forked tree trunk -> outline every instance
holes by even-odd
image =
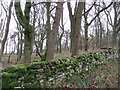
[[[72,14],[72,9],[70,5],[70,2],[68,2],[68,7],[70,20],[71,26],[71,32],[70,36],[71,40],[70,48],[72,50],[70,50],[71,52],[71,56],[77,56],[79,53],[80,37],[81,22],[82,12],[84,8],[84,3],[82,2],[78,2],[78,6],[76,1],[75,11],[74,9],[74,14]]]
[[[29,12],[30,14],[31,2],[26,2],[25,7],[24,14],[26,15],[23,15],[23,13],[21,9],[20,0],[19,2],[15,2],[15,7],[17,18],[21,26],[25,29],[24,32],[24,58],[23,62],[26,63],[30,63],[31,61],[32,48],[33,44],[34,36],[33,25],[32,27],[29,23],[29,19],[30,17],[29,14],[30,16]]]

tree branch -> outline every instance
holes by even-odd
[[[22,9],[21,10],[20,2],[15,2],[15,9],[17,18],[22,27],[25,28],[25,17],[23,16]]]
[[[72,20],[73,16],[72,18],[72,9],[70,5],[70,2],[68,2],[67,5],[68,7],[70,20]]]
[[[88,25],[92,25],[91,24],[96,18],[100,13],[106,9],[108,9],[113,3],[112,1],[108,6],[100,10],[95,16],[88,24]]]
[[[29,17],[30,19],[29,15],[30,17],[29,13],[31,8],[31,2],[26,2],[25,9],[24,11],[27,22],[29,22]]]

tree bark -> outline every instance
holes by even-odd
[[[85,51],[88,51],[88,25],[85,25],[85,40],[84,47]]]
[[[103,34],[103,30],[102,23],[98,14],[99,25],[100,29],[99,27],[100,31],[100,36],[99,41],[100,39],[99,43],[100,43],[99,47],[100,49],[103,45],[103,40],[102,42]]]
[[[17,61],[20,61],[22,56],[22,52],[23,42],[22,40],[23,34],[22,32],[18,33],[20,34],[19,41],[19,47],[18,45],[19,49],[17,59]]]
[[[30,63],[31,61],[32,47],[33,46],[34,34],[33,27],[29,24],[29,20],[30,16],[29,15],[31,6],[31,2],[26,2],[25,7],[24,14],[26,15],[23,15],[23,13],[21,9],[20,2],[15,2],[15,7],[17,18],[21,26],[25,29],[24,32],[24,58],[23,62],[26,63]]]
[[[12,9],[13,3],[13,2],[12,0],[9,6],[9,14],[8,14],[6,26],[5,33],[4,37],[1,43],[0,58],[0,62],[1,62],[4,50],[6,41],[7,41],[7,39],[9,31],[10,22]]]
[[[71,50],[70,49],[71,53],[71,56],[77,56],[79,53],[80,37],[81,22],[82,12],[84,8],[84,3],[82,2],[78,2],[78,7],[76,2],[76,6],[74,12],[74,16],[72,13],[72,9],[70,5],[70,2],[68,2],[68,7],[70,20],[71,26],[71,36],[70,34],[71,42],[71,46],[70,44]]]
[[[48,42],[47,47],[46,56],[46,60],[52,60],[54,56],[55,52],[55,50],[57,43],[57,38],[59,27],[60,18],[63,10],[63,2],[58,2],[57,4],[56,11],[53,24],[52,30],[50,32],[50,38],[49,36],[48,40],[47,44]]]
[[[68,42],[69,34],[70,33],[66,31],[65,33],[66,35],[65,39],[66,37],[65,42],[65,46],[64,49],[65,47],[65,52],[69,51]]]
[[[113,6],[114,12],[114,24],[112,28],[113,28],[112,41],[112,46],[113,48],[116,47],[117,43],[117,29],[116,31],[117,27],[116,29],[117,19],[118,15],[117,14],[117,8],[116,10],[117,6],[117,2],[114,2]]]
[[[61,23],[61,27],[60,25],[62,32],[59,38],[59,42],[60,50],[59,48],[61,54],[62,52],[62,38],[64,34],[64,30],[63,17],[63,13],[62,11]]]

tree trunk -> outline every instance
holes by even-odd
[[[43,44],[44,40],[42,38],[40,46],[40,53],[43,53]]]
[[[23,42],[22,40],[23,34],[24,33],[20,32],[20,36],[19,45],[19,50],[18,54],[17,61],[20,61],[22,56],[22,52]]]
[[[62,32],[59,39],[59,43],[60,49],[60,53],[62,53],[62,38],[64,33],[64,29],[63,18],[63,13],[62,11],[61,23],[62,27],[61,25]]]
[[[25,7],[24,14],[26,15],[23,15],[23,13],[21,9],[20,2],[15,2],[15,9],[17,17],[18,20],[21,26],[25,29],[24,32],[24,61],[22,62],[26,63],[30,63],[31,61],[32,48],[34,37],[34,33],[33,28],[29,23],[30,16],[28,15],[30,15],[29,12],[30,14],[31,2],[26,2]]]
[[[87,51],[88,51],[88,27],[89,26],[85,25],[85,37],[84,50]]]
[[[52,29],[50,33],[50,37],[48,39],[48,44],[46,54],[46,60],[52,60],[54,56],[55,52],[55,50],[57,43],[57,38],[59,26],[60,19],[63,9],[63,2],[58,2],[57,4],[56,11],[55,15]]]
[[[110,43],[110,38],[109,40],[110,36],[110,33],[109,28],[108,24],[109,25],[107,21],[107,28],[106,39],[107,39],[106,46],[109,47],[110,45],[109,41]]]
[[[100,39],[99,43],[100,43],[99,47],[100,49],[103,45],[102,37],[103,39],[102,34],[103,36],[103,30],[102,23],[101,23],[99,15],[98,14],[98,19],[100,24],[99,25],[100,29],[99,27],[100,32],[100,36],[99,41]]]
[[[17,49],[17,56],[19,54],[20,46],[19,48],[20,44],[20,33],[18,33],[18,38]]]
[[[11,13],[13,4],[13,2],[12,0],[9,6],[9,14],[8,14],[6,26],[5,33],[4,37],[1,43],[0,58],[0,62],[1,62],[4,50],[5,44],[6,43],[9,31],[10,21],[11,17]]]
[[[32,32],[31,28],[26,29],[28,28],[24,29],[27,31],[23,34],[25,35],[24,40],[24,63],[31,63],[31,58],[32,50],[33,40],[32,42],[33,37],[32,39],[30,35],[32,33],[31,31],[29,35],[28,31],[31,30]]]
[[[68,38],[69,34],[68,36],[69,32],[66,32],[66,36],[65,45],[65,52],[68,51],[69,51],[68,42]]]
[[[120,10],[116,10],[120,7],[117,7],[117,3],[120,3],[118,2],[114,2],[113,6],[114,12],[114,23],[113,28],[112,41],[112,46],[113,48],[116,47],[117,43],[117,22],[120,22],[116,19],[120,16],[118,16],[119,14],[118,15],[119,11]]]
[[[113,48],[116,47],[117,43],[117,34],[116,27],[115,29],[113,25],[113,29],[112,40],[112,46]]]
[[[69,14],[71,25],[71,37],[70,35],[71,39],[71,47],[70,45],[71,49],[70,52],[71,50],[71,56],[77,56],[79,53],[80,37],[81,22],[82,12],[84,8],[84,3],[82,2],[78,2],[78,7],[76,2],[75,12],[74,10],[74,15],[72,15],[72,9],[70,5],[70,2],[68,2],[68,6]]]
[[[46,60],[47,54],[48,54],[48,50],[49,48],[48,47],[49,41],[51,30],[50,17],[50,10],[51,2],[47,2],[46,5],[47,9],[46,7],[47,11],[46,14],[47,12],[47,16],[46,29],[47,33],[46,38],[46,50],[43,58],[40,59],[42,60]]]

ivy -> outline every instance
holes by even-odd
[[[101,54],[99,53],[92,52],[90,53],[81,55],[77,57],[69,58],[59,59],[55,61],[51,61],[49,62],[45,61],[33,62],[30,64],[16,65],[18,66],[7,67],[3,70],[4,72],[2,73],[3,79],[3,87],[10,87],[12,86],[13,88],[17,86],[18,81],[21,82],[18,86],[22,86],[26,88],[31,87],[31,85],[38,87],[53,87],[56,83],[54,82],[62,82],[70,79],[70,77],[76,74],[78,74],[85,77],[85,75],[89,72],[91,72],[95,70],[94,68],[96,68],[100,65],[102,64]],[[11,82],[15,82],[16,80],[16,84]],[[11,83],[12,83],[12,85],[8,84]]]

